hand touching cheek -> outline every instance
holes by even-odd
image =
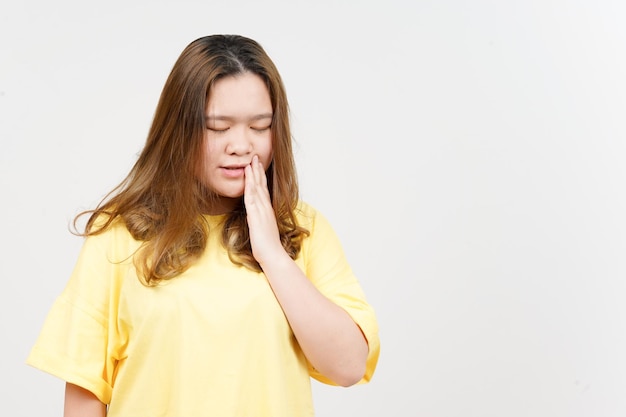
[[[255,154],[250,165],[246,166],[245,171],[245,180],[244,201],[246,209],[251,243],[253,255],[262,268],[265,264],[286,254],[280,241],[280,237],[267,183],[264,167]]]

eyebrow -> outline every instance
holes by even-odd
[[[223,115],[221,115],[217,114],[219,115],[211,115],[205,116],[206,120],[215,121],[219,120],[220,121],[232,121],[238,118],[235,117]],[[247,120],[254,121],[268,119],[272,119],[273,117],[273,113],[263,113],[261,114],[255,115]]]

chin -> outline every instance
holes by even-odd
[[[223,192],[218,190],[216,192],[219,198],[226,199],[238,199],[242,198],[244,194],[243,190],[240,192]]]
[[[244,195],[245,189],[243,182],[240,187],[235,184],[225,184],[221,187],[211,187],[213,193],[214,193],[220,197],[225,198],[232,198],[230,199],[242,197]]]

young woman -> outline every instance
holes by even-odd
[[[234,35],[214,35],[195,40],[181,53],[164,87],[145,146],[129,175],[89,214],[83,247],[66,288],[53,305],[27,363],[66,380],[65,416],[155,417],[234,416],[313,416],[310,376],[325,383],[346,386],[370,381],[378,360],[379,344],[376,318],[346,260],[336,234],[322,214],[299,199],[291,142],[286,94],[277,69],[257,41]]]

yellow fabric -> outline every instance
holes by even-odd
[[[219,217],[208,217],[212,227],[206,251],[202,258],[181,276],[155,287],[141,285],[133,266],[132,255],[140,246],[120,223],[102,234],[87,238],[68,284],[51,309],[38,339],[27,360],[28,364],[89,390],[109,406],[108,417],[255,416],[290,417],[314,415],[310,385],[310,375],[325,383],[333,383],[311,368],[298,345],[280,307],[263,275],[232,264],[219,242]],[[297,214],[300,224],[311,231],[296,262],[322,293],[346,310],[360,327],[368,341],[370,350],[363,384],[372,377],[378,359],[379,343],[376,318],[346,260],[337,237],[326,219],[308,205],[301,203]]]

